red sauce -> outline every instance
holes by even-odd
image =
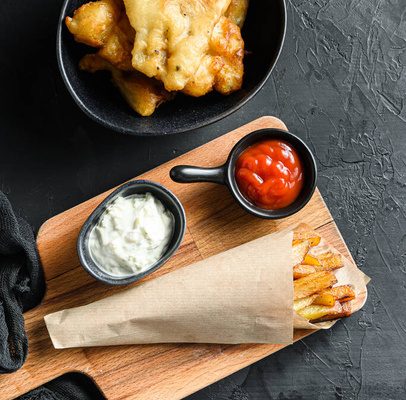
[[[287,206],[293,203],[298,196],[303,186],[303,171],[301,161],[296,151],[288,144],[282,141],[276,140],[265,140],[257,143],[247,148],[239,157],[236,164],[235,174],[237,183],[240,190],[246,198],[259,207],[266,209],[279,209]]]

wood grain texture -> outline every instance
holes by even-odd
[[[101,389],[108,399],[179,399],[260,359],[281,349],[281,345],[225,345],[179,344],[145,345],[54,350],[43,321],[44,315],[66,308],[82,305],[102,298],[125,289],[105,286],[92,278],[80,267],[76,253],[76,238],[83,223],[93,209],[112,191],[108,191],[48,220],[40,229],[37,240],[40,255],[46,276],[47,290],[43,304],[24,314],[30,347],[30,352],[26,363],[22,369],[13,374],[0,377],[0,399],[12,399],[66,372],[79,371],[89,375]],[[170,168],[178,164],[193,164],[205,166],[215,166],[223,163],[232,147],[241,137],[254,130],[267,127],[287,128],[281,121],[273,117],[263,117],[148,172],[138,177],[159,182],[173,191],[184,205],[187,217],[187,232],[179,251],[162,268],[142,281],[151,279],[259,237],[299,222],[305,222],[322,234],[326,240],[351,259],[345,244],[329,212],[317,190],[308,205],[297,214],[287,219],[276,221],[259,220],[245,212],[237,206],[225,187],[207,183],[183,185],[172,182],[168,174]],[[314,331],[295,331],[295,341],[305,337]]]

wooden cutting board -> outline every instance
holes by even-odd
[[[44,315],[66,308],[83,305],[123,290],[102,284],[90,277],[79,265],[75,247],[78,233],[84,221],[97,205],[108,195],[110,190],[48,220],[39,231],[37,241],[47,283],[47,292],[41,305],[24,314],[29,341],[29,356],[23,368],[13,374],[0,376],[0,399],[11,399],[67,372],[80,371],[91,377],[108,399],[168,400],[182,398],[256,361],[281,349],[281,345],[221,345],[187,344],[140,345],[58,350],[53,348],[43,320]],[[226,187],[213,184],[189,184],[183,185],[172,182],[168,174],[171,167],[180,164],[192,164],[204,166],[214,166],[222,164],[226,159],[229,151],[240,138],[254,130],[269,127],[286,128],[282,121],[273,117],[263,117],[137,177],[159,182],[173,191],[184,205],[187,216],[187,230],[183,243],[176,254],[167,264],[144,280],[152,279],[264,235],[303,221],[318,231],[329,242],[350,259],[352,259],[330,213],[317,190],[308,205],[297,214],[287,219],[276,221],[260,220],[246,213],[236,205]],[[295,331],[295,340],[299,340],[314,331]]]

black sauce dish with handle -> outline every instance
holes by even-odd
[[[186,228],[186,218],[184,208],[178,199],[173,193],[163,186],[157,183],[146,180],[134,180],[124,184],[111,193],[93,212],[88,218],[82,227],[77,240],[77,251],[81,265],[91,276],[104,283],[112,285],[126,285],[137,281],[161,267],[176,251],[179,247],[183,239]],[[174,225],[172,237],[164,253],[155,263],[142,272],[122,277],[109,274],[97,265],[91,255],[89,244],[90,234],[108,207],[119,197],[125,197],[145,193],[150,193],[163,204],[166,209],[171,212],[174,218]]]
[[[280,219],[293,215],[305,206],[310,200],[316,187],[317,175],[316,163],[313,155],[306,143],[297,136],[287,131],[270,128],[255,131],[242,138],[232,149],[225,164],[218,167],[210,168],[199,167],[184,165],[177,166],[171,169],[170,176],[175,182],[182,183],[209,182],[226,185],[236,201],[242,208],[254,216],[266,219]],[[302,163],[304,179],[303,188],[294,202],[286,207],[278,209],[265,209],[257,206],[247,199],[239,189],[235,176],[235,169],[237,160],[243,151],[254,144],[266,139],[271,139],[280,140],[292,146],[296,151]]]

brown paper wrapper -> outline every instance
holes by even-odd
[[[45,316],[45,321],[55,348],[176,342],[205,343],[259,343],[288,344],[293,342],[293,328],[316,329],[327,329],[337,321],[312,324],[293,312],[292,246],[293,230],[289,230],[269,235],[178,270],[115,295],[85,306],[65,310]],[[338,279],[337,285],[353,284],[357,297],[351,304],[353,313],[362,307],[367,297],[366,283],[370,280],[351,262],[344,257],[344,267],[335,272]],[[337,251],[322,240],[318,246],[311,249],[310,253]]]
[[[45,316],[45,321],[53,343],[56,348],[175,342],[214,343],[273,343],[287,344],[293,341],[293,311],[292,254],[291,246],[293,234],[291,230],[266,236],[142,284],[120,293],[85,306],[65,310]]]

